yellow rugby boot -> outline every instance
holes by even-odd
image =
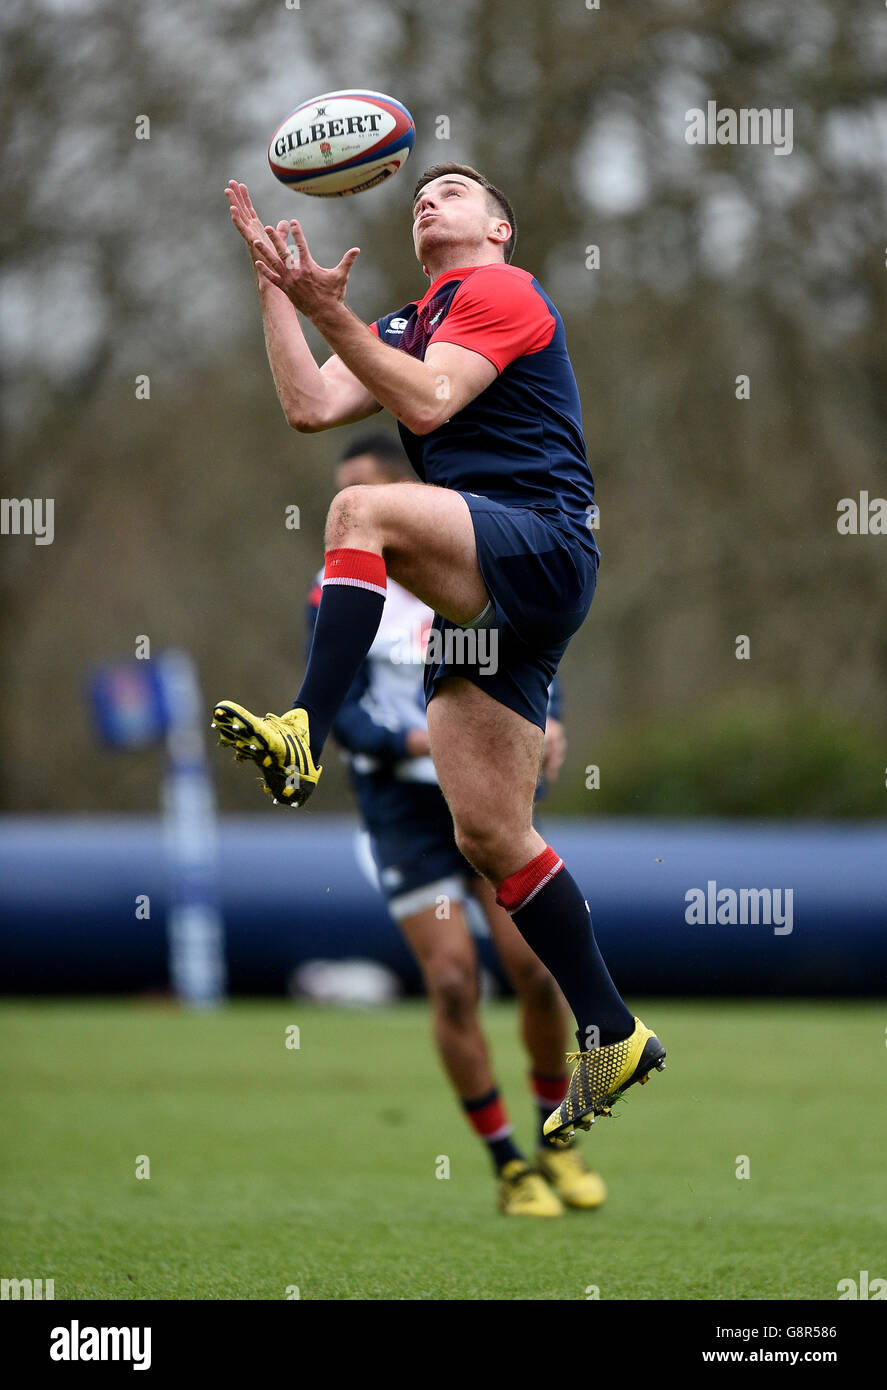
[[[214,707],[212,727],[218,731],[221,745],[233,747],[237,761],[253,760],[259,768],[265,781],[264,791],[271,795],[275,803],[298,807],[304,804],[317,784],[323,768],[315,765],[310,751],[308,716],[306,710],[294,708],[279,716],[269,713],[260,718],[233,702],[223,701]]]
[[[612,1105],[633,1084],[646,1082],[652,1069],[664,1069],[666,1053],[661,1041],[635,1016],[635,1028],[631,1035],[623,1041],[568,1055],[567,1060],[574,1068],[566,1096],[558,1108],[549,1116],[543,1127],[543,1133],[548,1141],[560,1146],[566,1145],[573,1137],[575,1124],[588,1130],[596,1117],[610,1115]]]
[[[563,1215],[563,1204],[539,1174],[533,1171],[523,1159],[512,1159],[503,1166],[498,1175],[498,1206],[504,1215],[538,1217],[554,1217]]]
[[[576,1209],[590,1210],[600,1207],[606,1200],[607,1188],[599,1174],[589,1169],[581,1155],[573,1145],[562,1148],[550,1146],[537,1152],[536,1161],[538,1171],[566,1206]]]

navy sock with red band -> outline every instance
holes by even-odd
[[[486,1145],[494,1167],[497,1172],[513,1159],[522,1159],[522,1154],[514,1143],[512,1128],[498,1089],[494,1088],[486,1094],[473,1100],[462,1098],[461,1104],[472,1127]]]
[[[305,677],[293,707],[304,708],[308,712],[312,757],[317,760],[335,717],[374,639],[381,620],[387,589],[386,567],[382,556],[373,552],[352,548],[339,548],[326,551],[322,590]]]
[[[589,910],[577,884],[549,845],[543,852],[500,884],[496,899],[511,915],[518,930],[560,986],[578,1022],[577,1038],[581,1049],[606,1045],[627,1038],[634,1029],[634,1018],[622,1000],[610,976],[595,939]]]

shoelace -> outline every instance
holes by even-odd
[[[615,1095],[611,1093],[608,1098],[608,1104],[595,1113],[599,1115],[609,1117],[612,1113],[611,1107],[619,1102],[624,1101],[626,1097],[622,1094]],[[566,1056],[567,1064],[574,1067],[578,1065],[583,1056],[588,1055],[586,1051],[569,1052]]]

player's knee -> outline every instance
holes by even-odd
[[[554,1014],[561,1010],[561,994],[554,979],[546,967],[538,959],[521,964],[512,974],[512,980],[516,993],[524,1004],[539,1013]]]
[[[498,872],[503,856],[507,856],[510,843],[510,837],[503,834],[500,827],[491,822],[483,822],[461,819],[454,823],[456,843],[460,851],[478,872],[495,882],[503,876]]]
[[[358,537],[365,540],[367,532],[375,530],[373,498],[373,487],[366,485],[354,485],[345,488],[336,495],[331,504],[328,514],[326,528],[326,549],[344,546]]]
[[[459,1024],[474,1011],[477,1001],[476,969],[473,962],[445,958],[438,961],[432,960],[425,969],[426,986],[433,1009],[449,1023]]]

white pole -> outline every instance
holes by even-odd
[[[227,989],[223,923],[217,902],[218,828],[216,808],[203,734],[201,693],[193,659],[183,651],[169,650],[157,658],[166,712],[166,743],[167,763],[163,791],[165,837],[171,874],[168,917],[169,975],[180,1002],[192,1007],[210,1008],[224,1001]]]

